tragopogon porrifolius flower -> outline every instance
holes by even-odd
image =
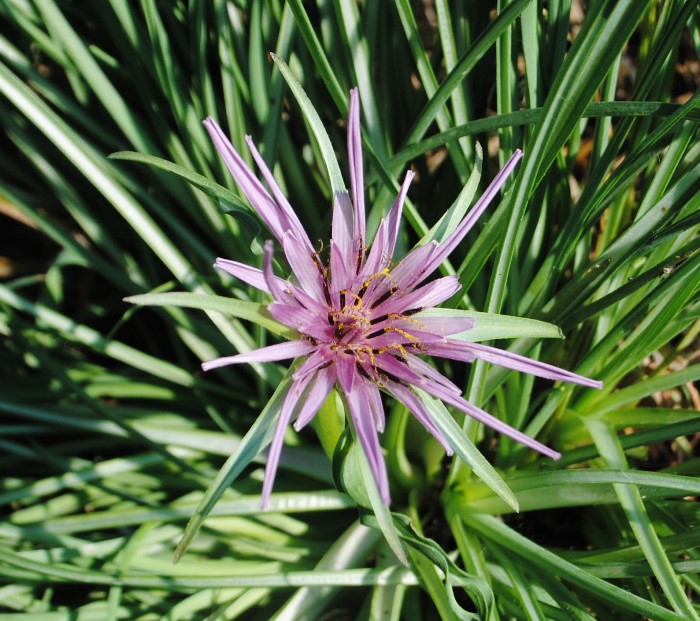
[[[292,419],[298,431],[312,419],[335,386],[344,395],[349,417],[372,470],[384,503],[390,503],[388,477],[377,434],[384,429],[385,417],[381,393],[389,394],[403,404],[451,455],[452,447],[432,419],[414,386],[530,448],[557,460],[560,454],[463,399],[461,389],[427,363],[424,355],[468,362],[478,359],[548,379],[598,387],[600,383],[546,364],[488,346],[449,337],[474,328],[474,318],[422,316],[421,312],[450,298],[461,288],[455,275],[426,280],[462,240],[500,190],[522,156],[520,150],[514,154],[454,231],[440,243],[433,241],[417,246],[396,262],[393,258],[404,202],[413,173],[408,171],[396,200],[371,242],[366,237],[363,166],[357,89],[350,92],[348,148],[352,195],[340,191],[334,198],[331,235],[326,260],[317,251],[249,136],[246,141],[270,191],[258,180],[211,117],[204,122],[222,158],[245,196],[279,243],[293,275],[288,281],[272,273],[273,241],[265,244],[262,270],[231,260],[218,258],[214,266],[271,295],[269,311],[276,320],[296,331],[298,338],[242,354],[218,358],[202,365],[205,370],[238,363],[266,362],[303,357],[280,409],[267,463],[262,495],[263,508],[268,504],[287,425]]]

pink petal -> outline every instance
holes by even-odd
[[[469,317],[421,317],[417,318],[409,317],[402,318],[391,315],[380,321],[373,320],[373,329],[377,332],[381,330],[388,332],[406,333],[412,335],[405,342],[416,342],[420,339],[431,341],[439,340],[449,335],[463,332],[473,329],[476,324],[476,319]]]
[[[517,149],[503,168],[499,172],[484,193],[449,237],[440,244],[439,248],[431,258],[426,267],[426,274],[432,273],[457,246],[467,234],[496,196],[508,177],[513,171],[523,155],[522,151]]]
[[[386,219],[384,217],[381,221],[365,262],[360,274],[360,280],[364,280],[377,273],[389,265],[390,257],[387,251],[388,245],[388,227]]]
[[[353,88],[350,92],[348,127],[348,155],[350,171],[352,196],[354,211],[354,231],[353,238],[358,239],[363,245],[365,238],[365,215],[364,192],[363,161],[362,144],[360,124],[360,110],[358,88]]]
[[[253,172],[245,163],[221,129],[213,118],[209,117],[203,122],[212,139],[216,148],[233,177],[252,206],[276,238],[281,241],[283,233],[289,229],[288,221],[281,212],[279,207],[262,185]]]
[[[425,381],[421,386],[424,390],[448,404],[464,412],[476,420],[490,427],[496,431],[514,440],[555,460],[561,457],[559,453],[531,438],[522,432],[514,428],[470,403],[459,396],[430,381]]]
[[[327,305],[320,303],[300,288],[277,276],[270,273],[266,279],[264,271],[238,262],[226,259],[218,258],[214,266],[255,287],[267,293],[271,293],[270,281],[274,282],[278,293],[284,294],[284,303],[298,303],[322,316],[327,312]]]
[[[282,303],[273,303],[268,306],[268,310],[273,318],[279,322],[303,334],[326,342],[334,337],[334,329],[330,324],[317,314],[305,308]]]
[[[273,272],[272,264],[273,246],[271,240],[266,240],[264,247],[263,270],[263,275],[269,291],[278,302],[286,301],[284,300],[289,297],[285,290],[285,286],[277,280]]]
[[[432,242],[417,247],[407,254],[388,275],[374,278],[370,276],[367,281],[369,285],[363,298],[370,307],[374,308],[396,294],[404,294],[417,285],[422,276],[424,266],[437,246],[437,242]]]
[[[341,373],[339,367],[338,380],[346,398],[350,416],[378,487],[382,501],[386,504],[390,505],[390,499],[387,470],[379,443],[376,429],[372,418],[367,416],[363,407],[370,399],[366,381],[357,373],[353,360],[350,372],[346,369]],[[340,359],[347,356],[339,356]],[[352,373],[353,377],[349,377]]]
[[[338,380],[344,392],[348,393],[352,390],[355,380],[358,375],[356,368],[356,360],[354,356],[349,354],[341,353],[336,352],[336,368]]]
[[[231,356],[222,357],[203,363],[201,368],[205,371],[233,364],[259,362],[270,362],[293,358],[307,354],[317,347],[307,340],[293,340],[260,348],[253,351]]]
[[[385,430],[385,414],[380,392],[376,384],[368,381],[364,381],[364,384],[367,390],[368,404],[369,409],[372,415],[376,430],[381,433]]]
[[[410,368],[407,364],[399,360],[389,353],[384,353],[376,356],[375,366],[380,373],[383,371],[396,381],[400,381],[407,384],[419,384],[423,381],[423,377]],[[383,384],[384,378],[380,378]]]
[[[292,415],[300,393],[303,389],[302,385],[293,382],[286,396],[280,411],[270,448],[268,454],[262,490],[261,508],[264,510],[268,508],[269,500],[276,474],[281,452],[283,445],[286,428]]]
[[[427,379],[431,380],[440,384],[445,388],[452,391],[456,394],[461,395],[462,391],[459,387],[432,367],[426,362],[414,355],[407,352],[405,356],[408,366],[415,372],[423,376]]]
[[[433,307],[450,298],[461,288],[457,276],[447,276],[435,280],[403,295],[393,295],[373,309],[373,315],[378,316],[389,313],[401,313],[410,310],[429,308]]]
[[[314,375],[307,375],[310,380],[308,393],[304,402],[300,405],[298,417],[294,424],[295,430],[299,431],[309,423],[324,403],[334,386],[336,381],[335,367],[329,366],[316,371]]]
[[[299,287],[291,286],[292,293],[296,301],[305,308],[315,313],[320,318],[326,318],[328,311],[328,306],[325,302],[320,302],[311,296]]]
[[[270,290],[264,277],[262,271],[239,262],[221,258],[217,258],[214,267],[226,272],[238,279],[266,293],[270,293]]]
[[[448,455],[453,455],[453,450],[445,437],[437,426],[421,401],[410,388],[394,382],[388,381],[383,382],[386,389],[413,414],[416,418],[425,428],[443,447]]]
[[[390,259],[393,255],[400,227],[401,216],[406,195],[411,182],[416,173],[409,170],[406,174],[398,195],[387,217],[387,229],[388,235],[385,253]]]
[[[256,147],[250,136],[246,136],[246,142],[253,157],[264,177],[273,194],[281,213],[280,217],[280,221],[284,223],[286,229],[294,232],[295,236],[313,252],[313,246],[310,241],[303,226],[294,211]]]
[[[565,370],[558,367],[535,360],[504,350],[476,343],[464,343],[475,357],[500,366],[527,373],[550,380],[567,382],[595,388],[602,388],[603,383]]]
[[[303,289],[317,301],[322,303],[326,300],[323,291],[323,281],[321,273],[318,266],[313,259],[313,255],[292,233],[288,232],[283,236],[282,243],[285,255],[293,272]]]
[[[371,334],[367,341],[367,345],[375,349],[385,349],[399,355],[402,347],[414,347],[423,351],[428,344],[435,342],[442,342],[444,337],[432,333],[412,326],[405,326],[404,328],[394,327],[389,327]]]
[[[346,255],[345,257],[335,242],[335,240],[331,240],[330,245],[330,293],[333,306],[338,309],[342,309],[339,299],[340,292],[349,288],[352,282],[353,273],[351,272],[352,266]],[[347,302],[352,301],[348,299]]]
[[[331,239],[339,253],[336,259],[342,261],[346,264],[349,271],[356,261],[356,256],[353,256],[353,207],[348,192],[336,192],[334,198],[332,222],[332,232]],[[330,251],[333,252],[333,246]]]
[[[294,374],[294,380],[300,380],[305,376],[314,373],[322,368],[327,367],[335,362],[335,353],[331,351],[328,346],[318,346],[301,364]]]
[[[428,274],[426,267],[430,262],[432,256],[438,247],[437,243],[433,241],[415,248],[408,253],[397,265],[391,272],[390,278],[393,286],[399,290],[404,291],[412,289],[424,279]]]
[[[446,339],[444,341],[431,343],[426,346],[426,353],[432,356],[440,357],[469,363],[473,362],[476,357],[475,353],[465,346],[467,344],[461,341]]]

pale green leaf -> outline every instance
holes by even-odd
[[[143,306],[175,306],[220,312],[231,316],[258,324],[273,333],[288,338],[295,338],[296,334],[294,331],[273,319],[267,310],[266,304],[240,300],[221,296],[182,292],[144,294],[127,297],[124,301]]]
[[[542,321],[505,315],[479,312],[475,311],[466,311],[444,308],[433,308],[419,312],[415,316],[418,320],[422,317],[459,317],[463,318],[472,317],[476,320],[476,325],[473,329],[452,335],[449,338],[469,342],[479,342],[499,339],[528,338],[538,339],[545,338],[564,338],[561,330],[555,325]]]
[[[320,149],[329,177],[333,193],[346,192],[346,190],[340,169],[335,154],[335,150],[326,131],[324,124],[301,85],[285,62],[275,54],[271,54],[275,64],[283,76],[300,106],[309,124]]]

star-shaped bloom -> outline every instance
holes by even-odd
[[[214,266],[272,296],[268,311],[277,321],[295,330],[298,338],[241,354],[219,358],[203,364],[204,371],[236,363],[257,363],[303,358],[282,401],[267,461],[262,496],[263,507],[267,506],[279,460],[286,426],[292,420],[297,431],[309,423],[334,388],[342,393],[354,430],[368,460],[384,503],[390,503],[388,477],[377,433],[383,431],[385,423],[382,391],[402,403],[449,453],[453,448],[430,416],[415,387],[534,450],[557,460],[560,454],[463,399],[461,389],[422,358],[429,356],[468,362],[478,359],[548,379],[598,387],[600,383],[570,372],[493,347],[449,337],[475,327],[473,317],[428,317],[418,314],[445,301],[461,289],[456,275],[427,280],[447,257],[456,248],[500,190],[522,156],[520,150],[514,154],[459,225],[441,242],[432,241],[419,245],[395,262],[394,254],[404,202],[413,173],[407,173],[394,204],[380,224],[372,242],[367,241],[358,93],[355,88],[349,95],[348,150],[352,197],[346,190],[334,196],[331,239],[327,246],[327,260],[314,248],[305,230],[249,136],[245,139],[267,185],[269,192],[239,155],[216,122],[209,117],[204,123],[217,149],[239,187],[281,247],[293,277],[285,280],[273,272],[273,241],[265,243],[262,270],[231,260],[218,258]]]

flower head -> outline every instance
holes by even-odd
[[[267,505],[280,456],[286,425],[295,418],[294,429],[301,430],[314,416],[335,386],[344,395],[350,419],[376,479],[383,502],[390,503],[388,477],[377,434],[383,430],[385,420],[381,391],[388,393],[404,405],[451,455],[452,447],[432,419],[413,386],[534,450],[557,460],[560,454],[464,400],[461,389],[423,360],[424,355],[469,362],[478,359],[550,379],[598,387],[599,383],[552,366],[488,346],[449,337],[475,327],[473,317],[427,317],[419,314],[453,296],[461,288],[455,275],[426,280],[462,240],[498,192],[523,155],[519,150],[515,153],[460,224],[444,241],[420,244],[395,263],[393,259],[404,200],[414,173],[408,172],[393,206],[380,224],[371,245],[366,238],[363,169],[357,89],[350,92],[348,148],[352,195],[340,191],[334,198],[331,235],[326,258],[316,251],[303,227],[250,138],[245,140],[271,192],[253,174],[213,118],[203,122],[234,179],[282,248],[294,278],[285,280],[273,273],[273,242],[265,244],[262,270],[231,260],[218,258],[214,266],[273,296],[268,310],[276,320],[296,331],[299,338],[241,354],[216,359],[202,365],[207,370],[235,363],[266,362],[303,357],[282,403],[268,458],[262,496],[263,507]]]

